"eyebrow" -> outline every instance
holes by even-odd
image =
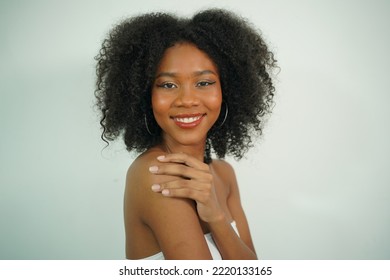
[[[216,75],[218,74],[211,70],[204,70],[200,71],[195,71],[193,74],[194,77],[199,76],[207,74],[212,74],[218,76]],[[155,77],[156,79],[162,77],[175,77],[178,75],[174,72],[161,72]]]

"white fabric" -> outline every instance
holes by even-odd
[[[210,232],[204,235],[204,236],[208,246],[213,259],[214,260],[221,260],[222,258],[214,241]],[[164,256],[162,252],[159,252],[154,255],[141,259],[143,260],[165,260]],[[234,220],[231,224],[232,228],[234,229],[238,236],[239,236],[239,233],[235,222]]]

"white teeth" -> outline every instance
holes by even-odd
[[[196,121],[200,119],[201,117],[202,116],[198,116],[196,117],[180,118],[176,118],[174,119],[178,122],[185,123],[191,123]]]

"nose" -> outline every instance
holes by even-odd
[[[177,97],[175,100],[175,106],[180,107],[190,107],[199,105],[199,100],[195,89],[193,89],[189,86],[186,86],[179,89]]]

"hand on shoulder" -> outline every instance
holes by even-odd
[[[215,190],[212,174],[209,165],[208,165],[189,155],[184,153],[175,153],[157,157],[159,164],[151,167],[150,170],[159,180],[159,176],[175,176],[171,181],[154,184],[152,187],[153,191],[167,197],[183,198],[190,199],[196,202],[197,206],[197,212],[201,220],[205,222],[213,222],[224,219],[224,213],[219,204]]]
[[[168,196],[164,195],[160,192],[154,192],[151,187],[158,184],[165,186],[170,186],[170,192],[172,189],[172,182],[184,181],[181,173],[171,166],[166,169],[166,165],[181,165],[178,163],[168,164],[157,159],[158,156],[165,155],[162,151],[156,150],[152,150],[145,153],[136,159],[130,167],[127,176],[127,189],[136,189],[135,194],[138,195],[137,199],[139,207],[138,212],[142,220],[152,231],[166,259],[210,259],[211,256],[206,243],[194,201],[190,198],[184,195],[176,196],[173,191]],[[151,166],[158,166],[161,173],[149,171]],[[185,171],[185,176],[194,176],[192,172]]]

